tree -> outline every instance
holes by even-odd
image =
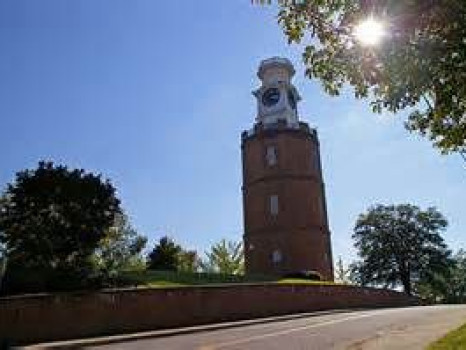
[[[202,269],[207,272],[212,272],[231,275],[236,274],[244,274],[244,255],[242,243],[229,241],[223,239],[212,246],[210,252],[206,252],[206,260],[202,262]]]
[[[89,259],[114,221],[116,215],[120,212],[119,201],[115,195],[115,189],[108,180],[102,180],[100,175],[88,173],[81,169],[70,170],[65,166],[60,165],[56,166],[51,162],[40,162],[36,169],[17,172],[14,183],[8,185],[5,195],[6,201],[2,204],[0,214],[0,242],[6,246],[6,254],[8,261],[6,275],[7,283],[20,275],[19,271],[39,276],[41,281],[53,288],[56,284],[60,284],[62,278],[52,277],[58,273],[66,277],[76,277],[76,280],[85,279],[89,265]]]
[[[164,236],[159,241],[148,256],[147,265],[149,269],[162,270],[193,273],[198,271],[200,262],[196,251],[192,250],[185,250],[171,238]]]
[[[350,268],[346,267],[345,266],[342,260],[341,256],[339,256],[337,262],[336,262],[334,271],[335,277],[335,281],[341,283],[346,284],[350,283]]]
[[[453,258],[453,262],[447,282],[445,301],[451,303],[466,303],[466,250],[460,250]]]
[[[450,275],[452,266],[450,269],[446,269],[440,273],[435,273],[427,279],[421,279],[415,284],[414,289],[414,293],[425,301],[432,303],[441,303],[446,302],[448,293],[449,286],[448,284],[451,277]]]
[[[361,214],[357,220],[352,237],[355,241],[355,246],[361,259],[357,264],[359,276],[362,284],[381,284],[387,287],[401,285],[406,293],[411,294],[416,283],[420,281],[428,281],[433,282],[437,275],[442,275],[447,273],[450,263],[450,253],[440,234],[447,226],[447,220],[434,208],[428,208],[425,212],[416,206],[408,204],[394,205],[383,205],[379,204],[369,209],[366,214]]]
[[[148,260],[147,264],[149,269],[160,270],[176,271],[178,268],[178,257],[182,250],[181,246],[175,243],[172,239],[167,236],[163,236],[155,246],[148,256]]]
[[[2,289],[2,285],[4,273],[5,273],[6,265],[6,248],[4,244],[0,243],[0,290]],[[7,200],[5,195],[0,195],[0,214],[3,210],[3,206],[6,205]],[[0,238],[2,236],[1,232],[0,234]]]
[[[98,248],[94,254],[94,261],[101,274],[107,279],[111,279],[117,277],[119,273],[125,270],[131,270],[143,268],[145,264],[141,255],[142,250],[146,247],[147,238],[138,234],[136,230],[130,224],[128,218],[125,214],[117,214],[113,224],[107,231],[105,236],[101,241]]]
[[[5,272],[6,266],[6,248],[2,245],[0,243],[0,290],[2,290],[3,278]]]
[[[362,269],[362,265],[363,265],[361,261],[354,261],[349,265],[348,270],[348,278],[350,283],[354,285],[360,286],[364,286],[371,283],[369,283],[364,280],[364,276],[361,273]]]
[[[419,281],[416,286],[416,292],[424,299],[432,302],[455,303],[466,303],[466,253],[464,250],[460,250],[452,257],[448,272],[441,274],[436,274],[433,279]]]
[[[183,250],[178,254],[177,261],[177,271],[182,272],[186,272],[193,273],[197,272],[200,266],[200,263],[199,258],[196,251]]]
[[[369,98],[374,112],[385,110],[396,112],[407,109],[410,113],[405,125],[408,130],[417,132],[428,137],[443,153],[460,152],[466,162],[466,50],[466,2],[457,0],[426,1],[422,0],[403,1],[385,0],[378,1],[358,0],[300,0],[296,1],[278,1],[280,7],[278,21],[290,43],[305,42],[303,60],[306,66],[306,76],[320,80],[325,91],[331,95],[338,95],[346,83],[352,86],[356,98]],[[360,24],[368,18],[384,25],[385,34],[380,45],[365,45],[357,35]],[[270,0],[257,0],[261,3],[272,3]]]

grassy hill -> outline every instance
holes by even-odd
[[[303,279],[281,279],[269,276],[255,276],[233,275],[229,275],[213,273],[196,273],[178,272],[166,271],[145,270],[141,271],[128,271],[122,274],[122,279],[126,285],[145,287],[177,287],[200,285],[223,284],[259,283],[264,282],[283,284],[334,284],[333,282],[323,281],[314,281]]]

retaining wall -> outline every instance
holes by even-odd
[[[338,285],[282,285],[262,283],[263,284],[225,285],[154,289],[135,289],[113,290],[90,293],[79,293],[44,295],[20,296],[0,298],[0,339],[15,343],[25,343],[66,339],[186,326],[312,311],[331,309],[362,307],[391,307],[412,305],[417,304],[417,299],[394,291]]]

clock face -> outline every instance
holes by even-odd
[[[262,102],[265,106],[270,107],[274,105],[279,102],[280,97],[280,93],[279,89],[275,88],[269,88],[263,93],[262,98]]]
[[[293,110],[296,110],[297,105],[295,97],[292,91],[290,89],[288,92],[288,100],[290,105]]]

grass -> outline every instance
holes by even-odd
[[[229,275],[209,273],[195,273],[181,272],[161,271],[145,270],[135,272],[133,271],[124,273],[122,277],[125,281],[132,285],[155,287],[169,287],[214,284],[239,283],[257,282],[267,280],[264,278],[253,279],[238,275]]]
[[[200,285],[223,284],[260,283],[265,282],[283,284],[312,284],[314,285],[333,284],[333,282],[323,281],[314,281],[302,279],[279,279],[269,276],[256,276],[230,275],[211,273],[193,273],[181,272],[161,271],[145,270],[143,271],[130,271],[126,272],[121,276],[125,284],[134,286],[167,288],[170,287],[179,287]]]
[[[447,334],[447,335],[433,343],[426,350],[462,350],[466,349],[466,323],[459,328]]]
[[[292,278],[283,278],[285,279],[280,279],[275,281],[275,283],[280,284],[294,284],[313,285],[332,285],[339,284],[334,282],[328,281],[319,281],[302,279]]]

